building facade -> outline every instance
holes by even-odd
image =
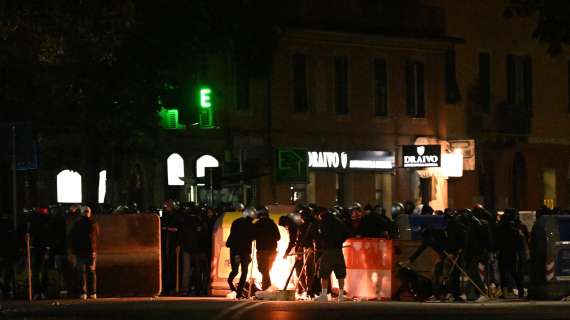
[[[288,22],[281,31],[268,73],[260,75],[234,62],[230,55],[218,54],[207,57],[200,84],[211,89],[215,123],[214,129],[200,129],[195,118],[181,116],[164,131],[163,162],[141,162],[139,173],[131,174],[146,205],[158,205],[167,197],[188,201],[212,201],[258,203],[316,203],[324,206],[362,204],[380,205],[388,210],[393,202],[409,201],[431,205],[434,209],[469,207],[476,203],[499,209],[511,206],[524,210],[536,209],[540,205],[568,208],[570,199],[570,60],[567,54],[550,56],[546,47],[532,38],[536,18],[503,18],[508,0],[494,1],[405,0],[396,5],[383,1],[300,1],[287,10]],[[460,176],[445,175],[444,169],[406,168],[402,162],[403,146],[440,145],[442,156],[459,152],[463,154],[463,169]],[[310,166],[307,183],[280,183],[276,176],[276,150],[303,147],[318,164]],[[391,159],[391,165],[351,167],[342,164],[342,156],[371,162]],[[180,162],[177,182],[170,186],[168,160],[175,153]],[[44,197],[55,197],[55,192],[43,193]],[[202,169],[216,165],[220,170]],[[197,108],[193,103],[184,108]]]
[[[446,34],[463,38],[465,43],[456,47],[457,78],[463,97],[455,106],[446,110],[449,120],[449,136],[471,136],[477,140],[479,192],[488,204],[498,208],[513,206],[521,209],[532,210],[544,204],[550,207],[568,208],[570,200],[568,194],[570,126],[569,109],[569,57],[566,51],[554,57],[548,54],[546,45],[540,43],[532,37],[536,24],[536,17],[505,19],[503,14],[509,1],[424,1],[424,3],[444,9],[446,20]]]

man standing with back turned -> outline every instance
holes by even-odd
[[[255,208],[249,208],[243,211],[243,216],[234,221],[231,226],[230,233],[226,241],[226,245],[230,250],[230,257],[231,271],[228,277],[228,284],[231,290],[235,292],[238,299],[243,298],[243,291],[247,277],[248,267],[251,261],[251,246],[254,236],[254,228],[252,222],[256,214]],[[241,267],[241,274],[237,289],[233,282],[233,281]]]
[[[262,290],[266,290],[271,286],[270,271],[274,262],[277,251],[277,244],[280,239],[280,235],[279,230],[274,221],[269,218],[269,213],[267,207],[260,207],[257,211],[257,216],[259,220],[254,224],[257,254],[257,259],[259,271],[262,275]]]
[[[72,242],[69,244],[73,255],[76,257],[75,266],[78,273],[79,281],[82,285],[82,290],[81,299],[85,300],[88,296],[92,299],[96,299],[96,264],[97,238],[99,231],[98,226],[92,217],[91,209],[87,205],[80,208],[80,217],[72,227],[70,235]]]
[[[339,284],[339,289],[338,302],[344,301],[344,280],[346,276],[346,266],[342,249],[344,241],[348,238],[348,232],[344,224],[330,212],[325,208],[320,207],[315,210],[317,218],[320,222],[318,238],[321,244],[322,252],[319,265],[319,275],[321,279],[322,292],[316,301],[327,301],[327,290],[332,272],[334,272]]]

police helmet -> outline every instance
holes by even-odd
[[[392,217],[396,217],[396,216],[401,214],[405,212],[404,206],[403,204],[399,202],[395,202],[394,204],[393,202],[391,209]]]
[[[354,202],[350,208],[350,210],[356,210],[361,211],[362,209],[362,205],[358,202]]]
[[[253,219],[256,218],[257,214],[257,212],[255,208],[253,207],[248,207],[247,209],[246,207],[242,213],[243,217],[249,218]]]
[[[236,211],[243,212],[245,209],[245,207],[243,203],[237,202],[233,204],[234,210]]]
[[[267,206],[258,206],[256,209],[257,217],[259,218],[264,217],[268,217],[269,215],[269,210]]]

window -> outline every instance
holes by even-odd
[[[250,108],[250,88],[249,73],[246,67],[242,64],[238,64],[236,71],[236,91],[237,89],[236,96],[237,102],[236,106],[238,111],[248,111]]]
[[[424,82],[424,67],[422,62],[409,62],[406,68],[406,86],[407,90],[406,107],[406,112],[409,117],[421,118],[425,117],[425,105]]]
[[[529,110],[532,105],[532,71],[531,58],[527,56],[507,55],[507,71],[508,93],[508,100],[509,104],[527,107]]]
[[[375,115],[379,117],[384,117],[388,115],[388,103],[387,72],[386,61],[383,59],[375,59],[374,62],[374,97]]]
[[[205,177],[205,168],[208,167],[219,167],[219,163],[217,159],[214,157],[210,155],[204,155],[197,159],[196,164],[196,168],[197,172],[196,177],[200,178],[201,177]]]
[[[348,106],[348,62],[347,57],[341,56],[335,57],[335,99],[336,115],[345,115],[349,113]]]
[[[478,54],[479,68],[479,87],[480,111],[488,113],[490,112],[491,100],[491,81],[490,58],[490,53],[483,52]]]
[[[551,209],[557,206],[556,189],[556,173],[555,169],[551,168],[544,168],[542,172],[543,174],[543,199],[544,205]]]
[[[62,170],[57,176],[57,199],[58,203],[82,203],[82,180],[81,175],[77,172],[69,170]]]
[[[295,54],[292,61],[293,67],[293,74],[294,108],[294,112],[307,112],[308,110],[307,98],[306,75],[306,59],[305,55],[301,54]]]
[[[460,99],[460,95],[456,77],[456,56],[454,50],[447,50],[445,57],[445,66],[446,100],[446,104],[456,104]]]
[[[184,186],[184,162],[182,157],[176,153],[172,153],[167,159],[167,168],[168,186]]]
[[[184,128],[184,126],[179,124],[179,110],[177,109],[164,109],[164,108],[159,112],[159,116],[161,117],[161,124],[164,129],[173,130],[180,129]]]
[[[384,173],[375,173],[375,203],[381,206],[388,211],[392,203],[392,175]]]
[[[570,61],[568,61],[568,113],[570,113]]]
[[[99,176],[98,196],[98,203],[104,203],[104,201],[106,193],[107,171],[106,170],[102,170],[104,171],[100,171]]]

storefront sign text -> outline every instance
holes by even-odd
[[[309,162],[308,167],[315,169],[333,169],[346,170],[350,169],[361,170],[391,170],[394,166],[394,154],[386,151],[349,151],[345,152],[323,151],[309,151],[308,156]]]
[[[406,145],[402,147],[403,161],[403,167],[408,168],[437,167],[441,166],[441,145]]]

